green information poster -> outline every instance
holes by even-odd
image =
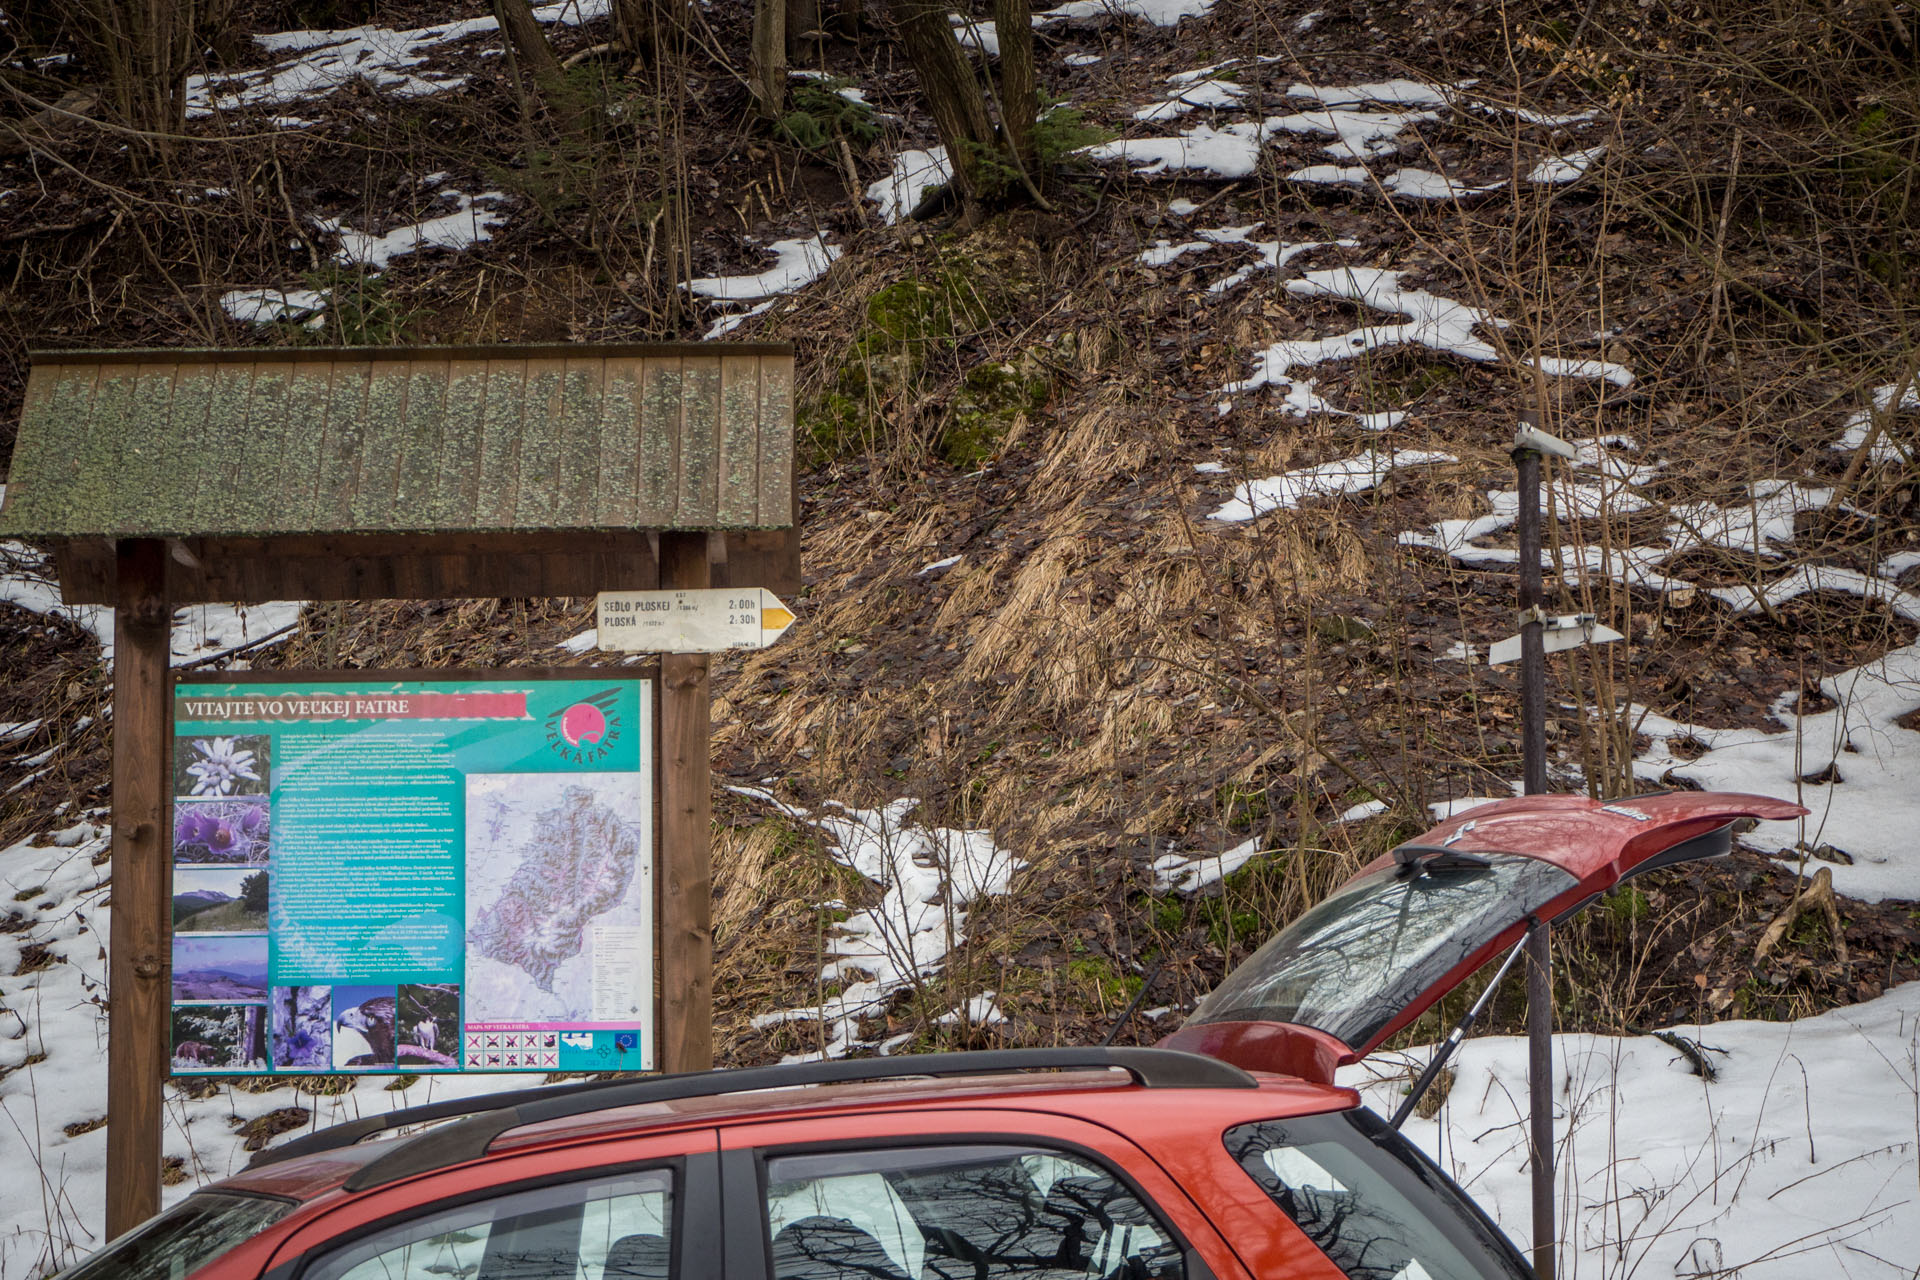
[[[172,1064],[174,1072],[246,1073],[643,1070],[653,1068],[653,718],[651,681],[585,672],[540,678],[399,681],[278,673],[257,680],[181,681],[174,687]]]

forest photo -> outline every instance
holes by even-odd
[[[194,1071],[234,1071],[266,1068],[264,1005],[217,1004],[175,1007],[172,1012],[172,1069],[177,1072]]]

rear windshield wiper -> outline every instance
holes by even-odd
[[[1423,875],[1436,870],[1483,870],[1491,867],[1491,860],[1484,856],[1467,851],[1438,846],[1408,844],[1396,847],[1392,852],[1402,878]]]

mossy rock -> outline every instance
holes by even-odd
[[[883,404],[927,380],[946,375],[962,342],[990,328],[996,316],[1017,305],[1027,275],[1020,252],[989,235],[979,234],[948,244],[936,267],[880,287],[866,299],[862,324],[825,392],[800,409],[798,427],[810,447],[814,465],[879,446],[888,437]],[[954,426],[943,434],[938,450],[956,464],[972,468],[992,454],[1019,412],[1031,412],[1044,403],[1052,387],[1023,361],[1020,370],[1001,374],[991,365],[969,374],[958,393]]]
[[[853,396],[837,390],[831,390],[802,406],[797,417],[797,433],[807,454],[807,463],[819,465],[872,447],[880,437],[882,423],[868,409],[865,396]]]
[[[1024,359],[1018,364],[991,361],[969,371],[953,404],[949,424],[941,435],[938,448],[943,459],[956,468],[972,472],[994,457],[1018,419],[1041,411],[1052,394],[1052,383],[1035,360]]]

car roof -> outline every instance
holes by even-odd
[[[441,1126],[405,1133],[388,1130],[279,1160],[271,1147],[249,1168],[217,1185],[219,1190],[278,1196],[306,1202],[339,1190],[366,1189],[371,1171],[384,1162],[404,1165],[396,1178],[381,1178],[372,1185],[481,1158],[700,1128],[724,1127],[782,1119],[938,1110],[954,1106],[1064,1114],[1103,1124],[1125,1134],[1145,1103],[1158,1115],[1178,1112],[1203,1128],[1218,1122],[1219,1130],[1241,1120],[1318,1113],[1358,1105],[1353,1091],[1282,1075],[1242,1073],[1242,1086],[1157,1084],[1132,1079],[1111,1068],[1071,1068],[1055,1071],[1013,1071],[957,1076],[910,1075],[887,1079],[797,1084],[620,1103],[616,1088],[604,1089],[610,1105],[508,1127],[489,1137],[477,1151],[456,1144],[451,1159],[431,1159],[436,1135],[473,1122],[474,1115],[443,1116]],[[921,1055],[923,1061],[987,1058],[988,1054]],[[772,1069],[763,1069],[707,1073],[711,1077],[753,1077]],[[422,1156],[410,1168],[404,1158],[410,1146]],[[1156,1050],[1137,1051],[1171,1058],[1188,1056]],[[325,1131],[287,1146],[327,1136]],[[889,1061],[906,1066],[911,1057]]]

